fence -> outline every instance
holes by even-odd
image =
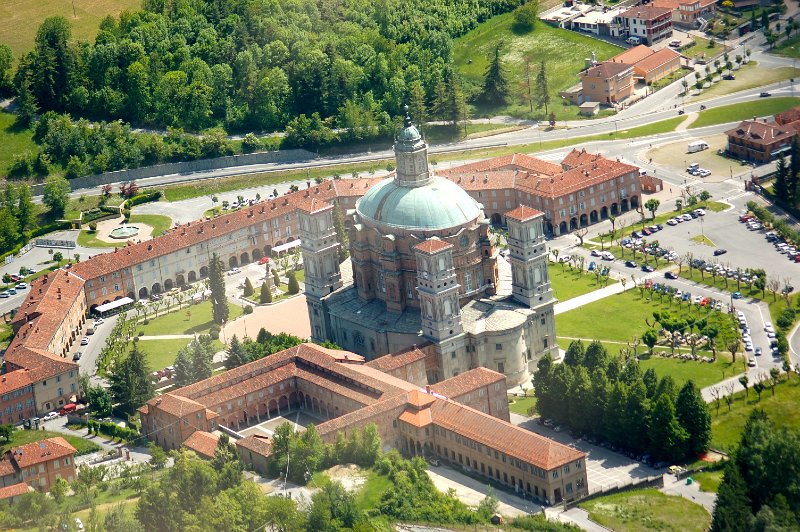
[[[81,177],[70,180],[70,185],[73,190],[96,187],[104,184],[115,183],[175,174],[183,174],[232,167],[274,163],[302,162],[316,158],[318,154],[302,149],[294,149],[229,156],[191,161],[179,162],[116,171]],[[32,195],[41,195],[42,191],[33,191],[36,186],[32,187]]]
[[[664,482],[663,475],[652,477],[648,477],[644,479],[624,484],[617,484],[611,487],[601,489],[590,494],[583,498],[571,500],[564,503],[564,509],[566,510],[580,503],[599,497],[636,489],[656,487],[660,488],[664,487]]]

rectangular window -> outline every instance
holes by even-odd
[[[497,343],[495,347],[497,351],[503,350],[502,349],[502,344],[498,343]]]

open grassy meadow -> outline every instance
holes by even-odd
[[[29,151],[34,152],[38,149],[32,138],[34,132],[30,129],[21,129],[15,126],[16,117],[10,113],[4,112],[0,112],[0,176],[6,176],[10,164],[12,160],[13,155]],[[0,12],[4,9],[0,5]],[[0,38],[0,43],[3,42]]]
[[[468,95],[477,92],[480,88],[490,55],[498,43],[503,43],[503,62],[508,76],[511,93],[510,104],[498,109],[478,107],[475,114],[508,114],[530,118],[544,118],[544,109],[530,112],[527,96],[527,90],[521,86],[526,77],[526,62],[530,62],[530,79],[535,80],[541,61],[545,61],[552,107],[558,119],[577,118],[577,107],[561,107],[557,93],[579,82],[579,71],[585,67],[585,60],[595,52],[598,60],[608,59],[622,51],[620,47],[570,31],[551,27],[539,21],[533,30],[527,33],[517,33],[512,29],[513,15],[510,13],[494,17],[455,41],[454,48],[454,60],[457,70],[464,78]]]
[[[554,295],[559,301],[565,301],[600,288],[597,284],[597,279],[593,274],[577,272],[577,269],[570,269],[568,265],[564,264],[551,264],[549,266],[549,275]],[[613,279],[609,281],[609,285],[616,283]]]
[[[616,532],[673,531],[687,532],[692,531],[702,532],[709,527],[711,520],[709,513],[701,506],[679,496],[666,495],[654,489],[644,489],[624,492],[596,498],[578,505],[588,511],[590,519]]]
[[[47,17],[61,15],[71,23],[73,40],[93,41],[101,21],[108,15],[116,16],[126,10],[135,10],[141,7],[141,0],[3,0],[0,4],[0,43],[10,46],[16,59],[21,55],[33,49],[36,34],[39,26]]]

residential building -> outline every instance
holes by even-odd
[[[622,63],[602,62],[582,72],[581,79],[583,101],[592,101],[608,105],[619,103],[633,95],[634,89],[634,67]]]
[[[650,85],[681,69],[681,55],[676,51],[670,48],[666,48],[656,51],[645,45],[638,45],[619,54],[608,61],[633,66],[635,80]]]
[[[689,29],[695,29],[702,26],[705,22],[710,20],[714,16],[715,10],[716,0],[653,0],[651,4],[654,7],[670,9],[672,13],[672,21],[674,26]]]
[[[615,21],[620,27],[623,35],[629,37],[638,37],[641,43],[651,45],[672,36],[673,32],[672,25],[672,9],[664,7],[656,7],[652,5],[637,5],[623,12],[615,17]]]
[[[62,437],[55,437],[42,440],[13,448],[0,459],[0,498],[14,498],[28,492],[28,486],[43,492],[48,492],[60,477],[71,484],[77,477],[74,459],[76,449]]]
[[[386,449],[394,448],[410,456],[437,457],[465,471],[550,504],[582,497],[587,491],[586,454],[510,424],[505,379],[501,374],[482,368],[473,369],[433,385],[423,387],[392,376],[376,368],[383,367],[399,368],[403,360],[412,365],[419,364],[419,352],[389,361],[376,360],[368,363],[356,353],[327,349],[315,344],[302,344],[153,399],[140,409],[143,433],[168,450],[181,447],[199,448],[202,456],[213,456],[215,433],[221,427],[231,434],[243,463],[257,471],[265,472],[272,454],[271,441],[267,435],[242,435],[239,431],[270,418],[298,410],[320,421],[316,428],[324,443],[334,443],[338,434],[346,435],[374,423]],[[528,218],[521,212],[520,220]]]
[[[738,126],[725,132],[728,138],[726,151],[730,155],[739,159],[761,163],[767,163],[778,157],[781,153],[788,154],[793,139],[798,131],[792,126],[798,122],[781,125],[774,122],[768,122],[764,119],[755,119],[741,122]]]

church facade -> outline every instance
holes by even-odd
[[[432,344],[436,355],[428,366],[428,381],[436,382],[482,366],[505,374],[510,387],[527,382],[540,356],[557,350],[553,309],[554,302],[548,276],[543,212],[521,205],[506,213],[509,253],[503,258],[490,233],[490,224],[481,205],[453,180],[432,174],[427,161],[427,145],[408,116],[394,145],[397,173],[370,187],[347,214],[349,223],[350,261],[339,266],[337,259],[338,245],[334,228],[333,206],[323,201],[309,202],[299,207],[300,234],[306,273],[306,296],[314,341],[330,341],[370,359],[417,345]]]

